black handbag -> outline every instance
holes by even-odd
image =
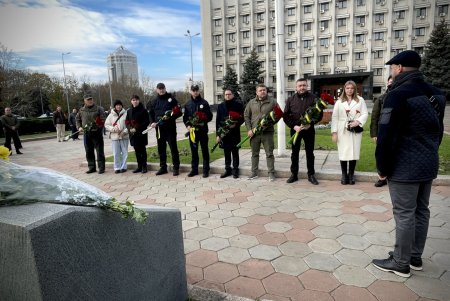
[[[355,127],[350,127],[349,124],[348,124],[346,129],[351,132],[358,133],[359,133],[363,132],[364,128],[359,125]]]

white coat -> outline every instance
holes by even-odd
[[[339,158],[340,161],[360,160],[360,150],[362,137],[362,133],[356,133],[348,131],[346,128],[348,121],[353,120],[358,120],[363,127],[368,117],[368,112],[366,104],[363,98],[358,96],[359,101],[352,100],[349,104],[348,101],[342,101],[338,99],[334,106],[332,117],[331,133],[337,132],[337,143]]]
[[[111,112],[108,116],[105,122],[105,127],[111,134],[111,139],[114,140],[128,139],[129,137],[128,131],[126,125],[125,126],[126,114],[126,110],[122,109],[120,113],[123,116],[116,122],[119,116],[115,110],[112,110]]]

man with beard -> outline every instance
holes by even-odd
[[[80,109],[76,119],[77,128],[80,132],[84,132],[84,143],[86,155],[86,159],[88,163],[88,174],[96,172],[96,159],[94,149],[97,154],[98,173],[102,175],[105,171],[104,139],[102,134],[105,118],[105,112],[103,108],[95,104],[93,97],[91,93],[86,93],[84,96],[84,106]]]
[[[160,160],[160,169],[156,172],[156,176],[168,173],[167,164],[167,156],[166,151],[167,145],[168,143],[171,151],[173,167],[173,176],[178,176],[180,163],[179,154],[177,144],[176,119],[182,115],[181,110],[178,110],[179,107],[178,102],[173,95],[167,92],[164,83],[158,83],[156,89],[157,94],[156,98],[149,103],[148,108],[150,119],[151,128],[155,128],[158,148],[158,152]],[[164,116],[167,111],[178,112],[166,120]]]
[[[301,145],[301,140],[303,140],[305,147],[308,181],[314,185],[318,185],[319,184],[315,176],[314,162],[315,158],[314,153],[315,133],[314,124],[306,125],[300,125],[299,120],[300,118],[310,106],[314,104],[316,100],[316,96],[308,91],[307,80],[303,78],[296,80],[296,89],[297,93],[287,99],[285,108],[283,118],[287,126],[291,128],[290,134],[291,136],[298,132],[298,139],[292,144],[291,163],[291,176],[288,178],[287,183],[291,183],[298,181],[299,163],[299,153]],[[322,117],[322,111],[319,121]]]

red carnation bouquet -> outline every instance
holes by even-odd
[[[283,112],[279,106],[278,104],[275,104],[270,112],[266,113],[255,128],[252,129],[252,130],[254,134],[258,134],[262,132],[266,129],[275,125],[283,116]],[[237,146],[239,148],[251,137],[249,136],[248,135],[245,139],[240,142]]]
[[[190,141],[195,144],[195,131],[197,131],[199,127],[203,127],[208,119],[206,114],[205,113],[201,111],[197,111],[196,113],[189,117],[190,130],[186,133],[185,134],[186,137],[190,136]]]
[[[125,125],[127,126],[128,130],[128,132],[131,134],[129,135],[133,135],[135,131],[131,131],[131,129],[136,129],[137,125],[137,122],[133,119],[131,120],[125,120]]]
[[[181,116],[182,114],[181,109],[179,105],[177,105],[173,107],[172,110],[168,110],[161,116],[156,124],[156,126],[160,126],[161,125],[166,121],[172,118],[175,119]],[[142,134],[145,134],[152,129],[152,127],[148,127],[147,129],[142,132]]]
[[[242,115],[237,112],[231,111],[230,111],[228,116],[224,121],[222,126],[218,129],[216,135],[222,139],[229,133],[232,128],[232,126],[237,124],[242,118]],[[216,149],[219,144],[217,142],[211,150],[211,154]]]

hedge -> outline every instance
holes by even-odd
[[[19,135],[26,135],[40,133],[51,132],[55,132],[56,130],[53,124],[52,118],[29,118],[20,120]],[[4,137],[3,129],[4,128],[0,127],[0,137]],[[67,129],[67,124],[66,127]]]

